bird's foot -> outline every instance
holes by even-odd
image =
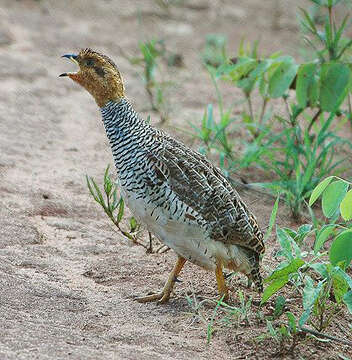
[[[163,291],[161,291],[161,292],[144,296],[135,298],[136,301],[142,303],[153,302],[155,301],[160,304],[166,303],[169,301],[170,297],[170,293],[166,293]]]
[[[156,301],[160,304],[166,303],[169,301],[171,293],[173,289],[175,282],[178,281],[177,277],[186,261],[183,257],[179,256],[176,264],[174,268],[170,274],[168,279],[162,291],[158,293],[154,294],[152,294],[142,297],[135,298],[135,300],[141,303],[151,302]]]

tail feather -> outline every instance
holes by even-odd
[[[263,292],[263,284],[262,277],[260,271],[260,258],[259,254],[254,252],[255,251],[251,251],[247,254],[250,266],[250,271],[247,275],[249,280],[254,282],[255,285],[258,292],[261,293]]]
[[[248,277],[253,281],[255,285],[258,292],[261,293],[263,292],[263,283],[259,268],[259,263],[257,263],[257,266],[253,267]]]

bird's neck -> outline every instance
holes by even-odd
[[[127,161],[130,161],[134,153],[143,151],[149,136],[153,131],[153,130],[148,123],[141,119],[132,106],[126,98],[122,98],[117,101],[109,101],[101,110],[104,126],[109,139],[116,167],[120,170],[122,165]]]
[[[127,99],[124,97],[116,101],[109,101],[105,106],[100,108],[102,115],[103,121],[109,140],[115,140],[118,138],[122,138],[129,135],[134,133],[139,130],[150,128],[150,126],[143,120],[139,116],[130,103]]]

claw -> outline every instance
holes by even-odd
[[[168,302],[170,298],[170,294],[161,292],[159,293],[153,294],[141,297],[139,297],[135,298],[136,301],[140,303],[144,303],[157,301],[157,303],[162,304],[166,303]]]

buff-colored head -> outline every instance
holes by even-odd
[[[79,71],[75,72],[61,74],[60,76],[67,76],[85,88],[94,98],[99,107],[104,107],[109,100],[117,101],[123,97],[124,97],[124,85],[120,74],[114,62],[108,57],[88,48],[80,51],[78,55],[71,54],[62,56],[68,58],[79,66]]]

